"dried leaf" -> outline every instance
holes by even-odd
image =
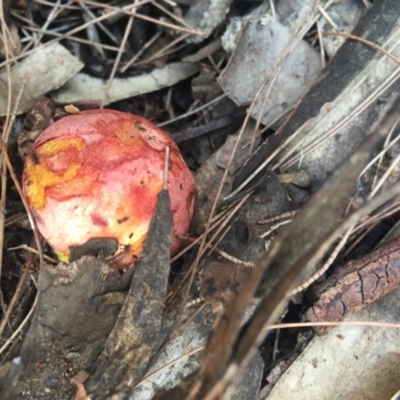
[[[227,67],[218,79],[226,94],[238,105],[251,104],[265,77],[269,74],[278,58],[292,35],[290,29],[282,24],[272,17],[268,16],[248,23],[243,30],[236,50]],[[251,114],[256,120],[262,108],[262,122],[267,126],[286,113],[288,109],[296,103],[311,85],[321,70],[321,59],[315,48],[301,40],[291,54],[287,57],[276,79],[272,90],[264,106],[264,98],[269,89],[268,85],[264,88],[251,111]]]
[[[33,53],[11,68],[11,77],[12,99],[11,111],[13,109],[24,79],[28,79],[17,109],[18,114],[24,112],[34,105],[38,97],[59,88],[85,66],[63,46],[56,42],[48,46],[44,46]],[[7,112],[7,71],[0,73],[0,115],[5,115]]]
[[[200,42],[210,36],[210,35],[223,21],[229,11],[232,0],[202,0],[202,1],[193,2],[185,16],[186,23],[198,30],[199,34],[188,39],[188,41],[196,42]]]
[[[276,136],[269,137],[251,156],[235,180],[235,187],[240,184],[296,131],[301,131],[285,148],[284,152],[280,152],[276,158],[281,159],[296,148],[296,157],[301,159],[301,167],[306,169],[311,178],[312,186],[319,187],[326,179],[354,149],[379,117],[392,93],[396,94],[399,83],[394,78],[388,83],[389,89],[371,102],[366,110],[354,116],[352,122],[348,121],[349,114],[367,99],[368,95],[378,88],[399,67],[391,59],[365,44],[354,41],[347,41],[338,51],[303,98],[283,130]],[[359,36],[384,47],[389,43],[394,54],[398,56],[400,52],[398,29],[400,11],[397,0],[386,0],[375,4],[360,20],[353,32],[354,35]],[[346,122],[336,133],[327,139],[321,140],[333,127]],[[307,146],[318,141],[318,146],[306,154]],[[292,166],[292,170],[297,170],[300,160]]]

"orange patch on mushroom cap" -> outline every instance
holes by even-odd
[[[35,142],[26,162],[23,178],[24,191],[37,219],[38,228],[54,249],[68,257],[69,247],[82,245],[92,238],[116,238],[122,252],[114,261],[119,269],[137,261],[142,249],[156,205],[157,195],[162,189],[166,145],[170,149],[168,184],[174,221],[172,253],[178,249],[180,242],[179,235],[186,234],[193,212],[193,201],[195,192],[193,176],[181,157],[178,147],[165,133],[141,117],[110,110],[94,110],[68,116],[58,121],[46,129]]]

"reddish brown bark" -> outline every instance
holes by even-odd
[[[400,286],[400,238],[396,238],[382,247],[358,260],[354,260],[340,267],[324,282],[314,288],[314,292],[318,299],[316,303],[304,314],[303,320],[314,322],[331,321],[340,321],[369,304],[377,300]]]

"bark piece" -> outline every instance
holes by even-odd
[[[306,313],[302,319],[314,322],[331,321],[335,322],[340,321],[350,315],[394,290],[400,286],[400,238],[396,238],[377,250],[357,260],[353,260],[341,267],[337,268],[333,274],[324,282],[313,289],[313,293],[318,297],[318,300]],[[316,327],[318,333],[323,333],[325,328]]]
[[[20,361],[21,373],[13,398],[18,399],[26,399],[25,393],[29,393],[30,398],[40,400],[52,400],[56,398],[73,399],[77,387],[70,382],[69,377],[81,371],[88,371],[93,367],[99,353],[103,347],[107,337],[113,326],[124,299],[131,275],[127,273],[122,278],[116,269],[110,270],[103,261],[88,256],[78,261],[68,264],[60,264],[56,266],[44,265],[40,271],[38,283],[39,299],[32,323],[22,348]],[[1,392],[0,398],[11,398]]]
[[[373,321],[377,323],[385,321],[397,323],[400,319],[400,310],[398,306],[400,298],[400,290],[396,290],[348,318],[345,322],[362,323],[356,326],[343,325],[331,328],[326,336],[315,336],[301,354],[280,379],[265,400],[278,400],[287,399],[306,400],[339,399],[364,400],[392,399],[393,394],[399,389],[400,375],[400,360],[398,353],[400,338],[400,329],[386,327],[383,323],[381,327],[364,326],[362,322]]]
[[[108,339],[104,350],[99,359],[96,371],[89,379],[86,388],[92,397],[98,399],[109,399],[112,394],[112,399],[127,399],[148,365],[150,358],[155,354],[164,338],[161,324],[163,315],[162,308],[167,288],[170,265],[170,252],[172,240],[172,218],[170,200],[167,190],[159,193],[156,210],[152,219],[147,240],[136,268],[134,278],[115,325]]]

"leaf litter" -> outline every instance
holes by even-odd
[[[2,81],[2,214],[0,220],[2,249],[1,300],[2,364],[0,368],[0,391],[3,398],[71,399],[98,398],[129,399],[216,399],[293,398],[293,389],[299,398],[335,398],[338,392],[352,398],[378,398],[384,385],[388,398],[399,389],[392,377],[398,363],[393,357],[398,331],[384,326],[384,320],[397,322],[396,305],[398,282],[378,273],[375,265],[390,265],[396,276],[398,239],[372,250],[398,220],[398,159],[395,151],[398,132],[398,58],[399,11],[395,0],[386,0],[365,8],[356,1],[290,1],[248,2],[207,0],[192,4],[185,1],[137,1],[128,5],[117,2],[73,1],[49,3],[37,0],[29,5],[5,3],[2,13],[1,77]],[[190,167],[195,172],[198,189],[196,215],[187,244],[171,264],[169,258],[171,223],[167,193],[162,191],[144,252],[136,269],[121,276],[106,261],[115,243],[101,242],[79,254],[69,265],[51,262],[53,255],[34,229],[35,241],[16,184],[27,149],[44,127],[65,114],[63,106],[72,103],[82,109],[105,106],[142,115],[163,126],[176,138]],[[362,303],[348,304],[346,310],[351,321],[382,321],[381,328],[345,326],[328,330],[325,338],[315,337],[311,329],[299,328],[294,332],[268,330],[275,322],[300,324],[313,310],[324,310],[319,321],[342,319],[344,315],[328,317],[324,293],[334,298],[360,292],[360,281],[365,291]],[[334,285],[350,264],[356,266],[345,289]],[[303,72],[290,59],[305,55],[303,47],[312,55],[302,61]],[[278,371],[274,386],[264,379],[270,371]],[[392,292],[375,290],[386,279]],[[271,51],[248,52],[253,46],[267,46]],[[368,379],[361,378],[360,371],[368,371]],[[298,294],[311,285],[307,295]]]

